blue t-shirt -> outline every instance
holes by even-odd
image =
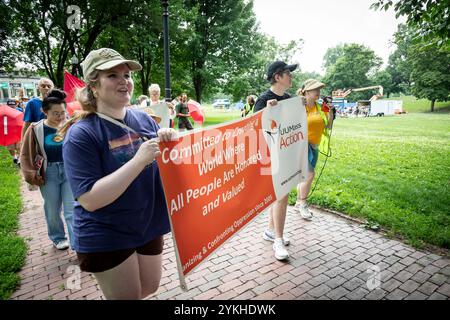
[[[74,217],[73,226],[75,251],[82,253],[99,252],[105,252],[139,247],[153,239],[170,231],[167,208],[157,163],[155,162],[145,168],[120,197],[110,204],[93,212],[86,211],[76,200],[82,195],[90,190],[96,181],[114,172],[133,157],[143,142],[138,135],[95,115],[91,115],[71,126],[63,144],[63,156],[66,172],[74,197]],[[143,111],[128,109],[123,122],[142,136],[149,138],[154,138],[159,127],[153,119]]]
[[[53,128],[49,127],[44,124],[44,149],[47,156],[47,161],[50,162],[61,162],[63,161],[62,154],[62,146],[63,142],[61,141],[55,141],[54,139],[57,131],[58,130]]]
[[[41,119],[45,119],[46,117],[45,113],[42,110],[42,101],[38,98],[32,98],[26,105],[23,121],[28,122],[37,122],[41,120]]]

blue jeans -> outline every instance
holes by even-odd
[[[61,162],[49,162],[45,174],[45,183],[40,189],[44,202],[44,207],[49,239],[55,244],[67,239],[65,234],[64,225],[61,216],[62,205],[64,209],[63,211],[68,231],[69,239],[73,249],[73,201],[73,195],[66,176],[63,163]]]
[[[318,145],[313,145],[309,143],[308,144],[308,156],[309,170],[312,172],[314,172],[318,159],[319,153]]]

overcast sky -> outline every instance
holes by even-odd
[[[394,11],[391,9],[387,11],[375,11],[368,8],[375,0],[254,0],[254,11],[259,22],[261,31],[274,37],[279,42],[285,44],[291,40],[302,38],[304,42],[301,54],[295,58],[300,64],[302,71],[314,71],[324,74],[321,67],[324,55],[328,47],[333,47],[340,43],[356,43],[363,44],[369,47],[386,62],[389,56],[396,48],[390,42],[399,22],[405,19],[396,20]]]

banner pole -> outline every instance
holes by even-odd
[[[183,291],[188,291],[188,289],[182,267],[181,260],[180,258],[175,235],[172,220],[167,201],[165,201],[166,203],[166,207],[169,219],[170,226],[171,230],[174,249],[175,254],[176,258],[177,268],[179,276],[180,286]],[[164,184],[160,175],[160,181],[163,187],[164,199],[167,199],[165,195]]]
[[[188,288],[186,282],[185,277],[183,273],[180,256],[179,255],[178,246],[177,248],[176,240],[174,232],[172,231],[172,236],[173,240],[174,250],[176,257],[177,268],[179,276],[180,286],[183,291],[188,291]],[[172,229],[173,230],[172,221],[172,220],[169,213],[169,219],[171,227],[171,231]]]

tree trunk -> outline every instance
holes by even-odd
[[[431,112],[434,112],[435,103],[436,99],[432,99],[431,102]]]
[[[145,48],[143,47],[138,44],[135,46],[139,46],[137,52],[138,60],[140,64],[141,64],[143,68],[139,71],[139,76],[141,87],[141,94],[143,95],[147,95],[147,97],[149,93],[147,92],[149,84],[149,76],[150,62],[151,64],[150,59],[147,59],[145,52]]]
[[[60,69],[56,70],[56,78],[55,87],[59,88],[63,88],[64,82],[64,69]]]
[[[148,89],[151,83],[150,82],[150,77],[153,63],[152,63],[153,61],[151,56],[149,52],[148,54],[146,66],[146,70],[144,76],[143,89],[143,93],[144,95],[148,95],[150,98],[149,94]]]
[[[143,69],[139,71],[140,80],[141,86],[141,94],[144,95],[148,95],[145,92],[146,87],[144,71]]]
[[[197,102],[201,103],[202,89],[202,82],[201,75],[197,74],[198,75],[195,75],[193,80],[195,92],[196,100]]]

